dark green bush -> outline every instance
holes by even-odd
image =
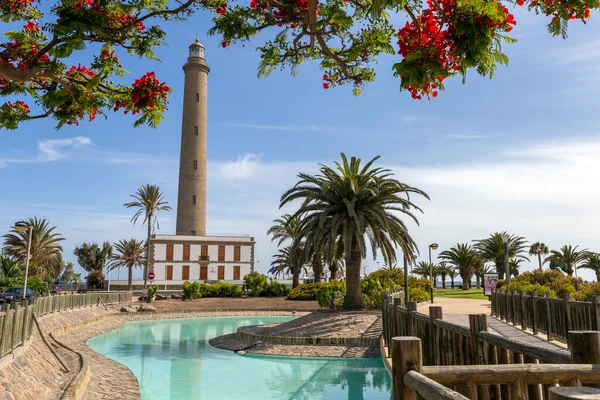
[[[291,290],[287,297],[290,300],[316,300],[319,287],[325,283],[319,282],[321,283],[302,284]]]
[[[318,302],[320,307],[327,307],[331,309],[341,306],[340,299],[343,299],[346,293],[346,282],[334,280],[327,283],[321,284],[318,289],[316,298]]]
[[[34,278],[28,278],[27,287],[31,289],[36,292],[40,296],[45,296],[49,294],[48,285],[40,279]],[[0,293],[10,287],[23,287],[24,283],[24,277],[17,277],[15,278],[4,278],[0,280]]]
[[[236,285],[227,283],[217,283],[210,285],[197,282],[191,283],[187,281],[183,284],[184,299],[190,299],[206,297],[242,297],[242,288]]]
[[[272,297],[276,297],[287,296],[291,290],[291,289],[271,278],[267,284],[265,285],[263,290],[260,295],[261,296]]]
[[[371,307],[380,307],[382,304],[382,296],[384,292],[396,289],[402,289],[404,285],[404,273],[399,269],[387,269],[376,271],[366,276],[361,282],[361,290],[366,306]],[[409,300],[422,302],[430,299],[431,281],[425,278],[417,278],[410,275],[408,279],[409,291]],[[414,294],[410,294],[415,290],[419,291]],[[425,299],[423,293],[427,294]],[[420,300],[411,300],[414,298]]]
[[[537,271],[526,272],[516,277],[511,279],[511,284],[508,289],[511,290],[535,290],[540,295],[544,295],[547,291],[554,297],[556,296],[561,297],[566,293],[572,295],[579,291],[580,287],[584,284],[582,279],[567,276],[556,270],[544,271],[535,270]],[[500,280],[496,286],[499,289],[506,289],[506,284],[504,280]],[[537,287],[537,289],[532,289],[532,287]]]
[[[267,278],[265,275],[258,272],[253,272],[244,276],[244,280],[246,288],[248,291],[249,295],[253,296],[257,296],[261,295],[264,291],[265,287],[267,284]]]
[[[147,290],[147,301],[150,302],[154,301],[155,299],[155,297],[158,291],[158,286],[156,285],[150,285]]]

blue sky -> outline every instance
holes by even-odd
[[[436,240],[442,249],[454,244],[485,237],[495,231],[507,230],[554,247],[573,243],[600,252],[597,211],[600,139],[597,131],[600,47],[597,15],[586,25],[572,22],[567,40],[551,37],[546,31],[544,18],[516,9],[518,44],[504,46],[511,60],[509,67],[499,69],[492,80],[470,73],[464,86],[458,78],[447,81],[446,91],[432,101],[413,101],[407,92],[399,92],[399,81],[391,75],[391,66],[400,56],[382,57],[377,67],[377,82],[367,85],[361,97],[351,96],[351,87],[322,90],[321,74],[316,65],[303,64],[297,77],[279,71],[264,80],[255,77],[259,59],[255,49],[261,38],[223,50],[218,37],[206,37],[212,15],[200,12],[188,21],[166,25],[168,45],[156,52],[162,62],[130,59],[125,66],[132,72],[127,82],[149,70],[174,88],[165,121],[156,129],[132,127],[133,118],[114,112],[93,122],[56,130],[51,119],[25,124],[17,131],[0,131],[1,234],[19,219],[34,216],[47,218],[65,237],[65,259],[75,261],[72,248],[84,241],[114,241],[130,237],[144,238],[144,228],[130,225],[131,211],[122,206],[141,183],[158,183],[172,206],[176,205],[183,71],[188,46],[198,36],[206,48],[206,59],[209,66],[209,158],[208,233],[247,233],[257,237],[258,270],[265,272],[276,249],[265,234],[272,220],[281,214],[277,202],[282,192],[294,184],[297,172],[316,172],[317,162],[330,163],[342,152],[366,158],[382,155],[381,163],[396,171],[398,179],[427,191],[433,199],[424,204],[420,227],[410,227],[425,257],[428,244]],[[174,232],[175,211],[160,215],[160,233]],[[372,268],[377,264],[369,259],[365,262]]]

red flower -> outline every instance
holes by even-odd
[[[290,23],[290,28],[293,29],[294,29],[298,26],[297,25],[296,23],[292,23],[291,25]]]
[[[438,96],[438,92],[437,91],[433,91],[432,94],[432,95],[434,98]]]
[[[228,46],[228,42],[227,41],[224,41],[221,43],[221,47],[226,48]]]
[[[226,13],[227,9],[227,4],[224,5],[219,7],[218,6],[216,10],[217,14],[222,15]]]
[[[23,29],[27,31],[34,32],[39,31],[39,26],[36,22],[34,25],[34,23],[30,21],[25,25],[24,24]]]
[[[329,84],[327,83],[323,83],[323,88],[325,89],[329,89]]]
[[[524,4],[524,0],[518,0],[517,3],[518,6],[523,6]]]

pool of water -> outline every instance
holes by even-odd
[[[170,399],[174,400],[199,399],[303,399],[351,400],[370,399],[391,399],[391,384],[381,359],[353,359],[288,357],[253,355],[242,355],[212,347],[208,342],[213,337],[235,332],[241,326],[292,320],[288,317],[211,317],[203,318],[127,322],[122,327],[91,339],[87,343],[92,349],[126,366],[133,371],[139,381],[143,400]]]

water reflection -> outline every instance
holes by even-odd
[[[98,352],[127,366],[137,376],[142,392],[142,399],[299,399],[329,399],[333,400],[390,399],[390,381],[380,359],[332,359],[292,357],[244,356],[211,347],[207,340],[218,335],[232,333],[240,326],[289,320],[289,317],[228,317],[129,322],[116,330],[89,340],[88,345]]]

